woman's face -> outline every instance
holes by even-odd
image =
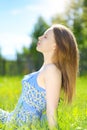
[[[54,37],[53,29],[51,28],[49,28],[43,35],[38,38],[38,42],[37,45],[36,50],[40,52],[45,53],[49,52],[55,49],[56,45]]]

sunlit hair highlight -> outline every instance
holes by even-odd
[[[64,90],[65,100],[67,103],[71,103],[74,95],[75,94],[76,84],[76,80],[78,69],[79,56],[77,44],[75,37],[72,32],[68,28],[63,25],[57,24],[59,25],[54,25],[52,26],[54,34],[55,41],[57,45],[58,49],[57,47],[57,62],[58,67],[60,70],[62,74],[62,89]]]

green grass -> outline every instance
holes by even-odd
[[[87,76],[82,76],[77,79],[77,87],[76,96],[72,105],[70,106],[64,105],[63,102],[60,102],[58,109],[58,130],[87,130]],[[20,97],[21,92],[22,88],[22,84],[21,83],[22,77],[0,77],[0,108],[1,108],[7,111],[12,111],[16,105],[19,97]],[[36,126],[32,126],[33,128],[31,129],[36,130],[47,130],[45,123],[41,128],[39,124],[38,124],[36,128]],[[0,130],[13,130],[13,127],[9,128],[5,126],[2,126],[2,123],[0,126]],[[22,126],[25,128],[20,128],[16,130],[29,130],[29,127],[25,126]]]

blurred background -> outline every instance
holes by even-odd
[[[76,37],[79,48],[80,54],[80,75],[84,75],[87,74],[87,0],[21,0],[14,0],[16,1],[8,0],[10,1],[4,0],[0,0],[0,74],[1,76],[8,75],[12,76],[17,75],[23,75],[34,71],[39,69],[43,63],[43,59],[42,54],[36,51],[36,48],[38,37],[43,34],[43,32],[53,24],[56,23],[63,24],[71,29]]]

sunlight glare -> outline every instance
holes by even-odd
[[[51,10],[55,13],[63,13],[65,10],[66,5],[70,4],[69,3],[69,0],[47,0],[49,4],[52,9],[56,9],[55,10]]]

